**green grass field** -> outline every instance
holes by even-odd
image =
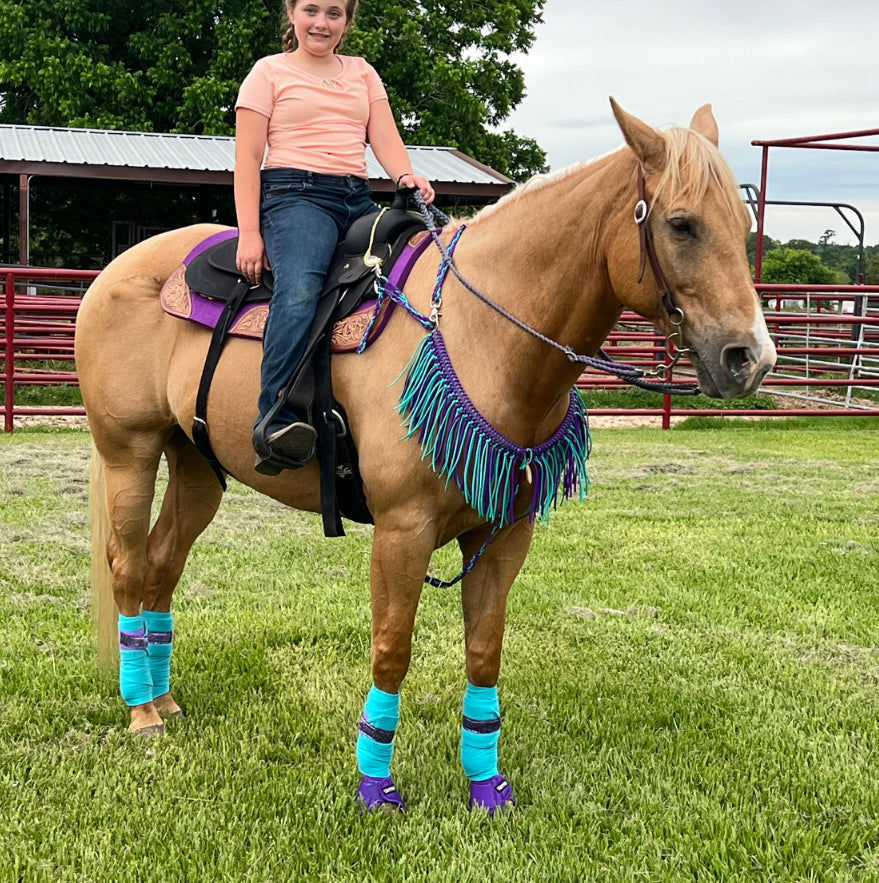
[[[189,714],[158,741],[132,738],[115,684],[96,673],[88,603],[87,477],[90,440],[86,431],[24,430],[0,440],[0,881],[50,881],[877,881],[879,873],[879,421],[746,422],[689,421],[677,429],[596,430],[587,502],[566,504],[541,528],[511,597],[501,690],[504,719],[500,764],[517,790],[518,809],[497,820],[466,812],[467,785],[457,761],[464,674],[460,604],[455,590],[426,589],[420,608],[412,667],[403,694],[394,776],[410,808],[405,817],[363,816],[354,805],[356,725],[369,684],[368,529],[352,525],[347,540],[323,540],[317,516],[298,514],[232,483],[220,513],[193,552],[176,599],[175,693]],[[450,577],[461,564],[450,547],[434,556],[435,573]]]

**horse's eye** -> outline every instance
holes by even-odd
[[[677,216],[669,218],[668,222],[671,227],[676,233],[688,235],[693,235],[693,230],[688,218],[681,216]]]

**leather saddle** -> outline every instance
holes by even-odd
[[[374,265],[364,261],[364,257],[373,256],[383,267],[390,257],[392,263],[408,237],[417,230],[424,229],[424,222],[420,215],[407,210],[398,196],[390,208],[377,219],[374,214],[363,217],[354,222],[345,239],[338,246],[328,273],[322,300],[341,287],[349,287],[367,277],[374,278],[375,272]],[[241,279],[236,263],[238,237],[233,235],[200,252],[185,267],[185,281],[192,290],[212,299],[227,302],[232,298]],[[273,275],[270,269],[264,271],[260,286],[250,286],[241,299],[242,304],[269,301],[273,292]],[[344,318],[344,312],[337,309],[333,311],[334,318]],[[352,308],[357,305],[349,299],[344,303]]]
[[[409,243],[414,233],[425,233],[423,217],[407,209],[412,191],[398,191],[390,209],[384,210],[378,218],[373,214],[357,220],[336,251],[308,337],[304,355],[265,424],[288,401],[298,413],[306,413],[318,432],[318,458],[321,474],[321,495],[324,533],[328,536],[344,536],[340,515],[362,523],[373,522],[365,501],[355,448],[349,432],[344,407],[333,397],[330,370],[330,352],[334,326],[374,295],[378,274],[391,278],[398,264],[407,263],[406,274],[428,240],[413,250]],[[270,271],[265,272],[260,286],[251,286],[240,274],[235,263],[238,239],[234,231],[228,231],[219,242],[197,252],[185,264],[185,284],[194,292],[223,305],[215,324],[197,395],[193,439],[214,470],[224,490],[227,471],[218,460],[210,442],[206,418],[208,394],[213,376],[234,319],[248,305],[270,301],[274,281]]]

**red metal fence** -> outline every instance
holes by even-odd
[[[765,378],[762,389],[775,401],[775,408],[736,407],[735,402],[721,410],[689,407],[679,397],[665,396],[655,408],[589,408],[592,415],[629,415],[634,413],[661,418],[664,429],[669,426],[673,417],[692,416],[873,416],[879,416],[879,286],[858,285],[832,286],[772,285],[758,283],[768,327],[779,354],[775,370]],[[605,349],[615,360],[649,369],[664,358],[664,340],[648,322],[627,313],[609,337]],[[625,388],[625,382],[588,369],[577,384],[583,390]],[[675,375],[676,380],[696,377],[691,364],[682,359]]]
[[[592,415],[637,415],[657,418],[667,428],[675,416],[879,416],[879,286],[785,286],[758,284],[769,328],[778,349],[778,365],[763,384],[777,406],[764,409],[731,406],[722,410],[693,408],[677,397],[657,396],[656,407],[591,407]],[[5,308],[0,329],[3,339],[4,429],[12,432],[16,417],[31,415],[83,415],[84,409],[74,406],[31,405],[15,402],[15,392],[31,386],[77,385],[73,353],[75,317],[83,292],[96,272],[29,268],[5,268]],[[649,369],[665,358],[664,340],[654,327],[633,314],[625,314],[608,339],[605,349],[615,360]],[[577,384],[583,391],[625,388],[625,382],[588,369]],[[685,360],[675,372],[678,380],[694,373]]]
[[[9,433],[14,429],[14,417],[28,415],[84,415],[83,407],[73,407],[15,404],[15,390],[30,386],[78,385],[73,354],[75,319],[83,291],[98,273],[92,271],[28,268],[3,268],[5,302],[0,330],[3,340],[4,430]]]

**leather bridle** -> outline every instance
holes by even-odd
[[[671,361],[658,367],[657,375],[662,379],[668,375],[683,355],[689,354],[692,350],[684,345],[682,329],[685,321],[685,314],[676,301],[671,288],[660,265],[656,251],[651,227],[648,221],[650,209],[646,193],[646,182],[642,166],[639,162],[637,179],[638,197],[634,212],[634,219],[639,228],[640,248],[640,266],[637,282],[641,284],[648,262],[659,292],[659,297],[673,330],[666,338],[666,351]]]

